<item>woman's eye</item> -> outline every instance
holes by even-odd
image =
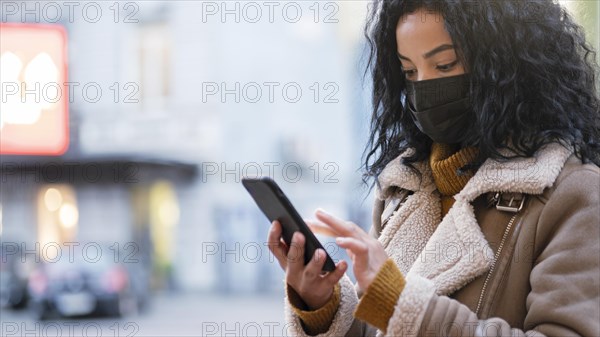
[[[448,64],[442,65],[438,65],[437,68],[438,70],[443,71],[448,71],[452,70],[452,69],[458,62],[458,60],[457,60]]]
[[[405,76],[406,77],[408,78],[415,75],[416,74],[416,70],[412,69],[407,69],[409,70],[404,70],[403,72]]]

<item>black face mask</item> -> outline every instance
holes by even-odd
[[[469,90],[469,84],[467,74],[434,79],[414,82],[407,80],[407,91],[408,107],[415,123],[420,130],[436,142],[449,144],[460,143],[467,135],[471,114],[471,103],[468,96]]]

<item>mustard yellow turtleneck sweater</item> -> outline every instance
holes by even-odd
[[[478,153],[477,148],[472,147],[460,149],[451,145],[437,143],[433,143],[432,146],[429,162],[432,169],[432,175],[437,188],[441,195],[442,211],[442,217],[446,214],[453,204],[454,200],[453,196],[461,191],[473,174],[470,172],[461,176],[457,175],[457,170],[466,165],[474,161]]]
[[[405,285],[405,279],[392,259],[388,259],[382,267],[373,282],[364,293],[354,313],[355,317],[376,327],[386,333],[387,325],[393,313],[395,305]],[[476,148],[460,148],[449,145],[437,143],[433,143],[429,161],[436,186],[441,196],[442,218],[454,204],[453,196],[461,191],[473,174],[469,173],[461,176],[456,174],[457,170],[474,160],[479,152]],[[327,331],[332,322],[340,302],[340,289],[339,284],[335,286],[332,298],[322,307],[316,310],[309,310],[300,297],[290,286],[286,285],[287,294],[293,309],[300,318],[308,335],[316,335]]]

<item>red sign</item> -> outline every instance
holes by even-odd
[[[63,27],[58,25],[12,24],[0,24],[0,154],[36,155],[61,155],[67,150],[69,143],[68,108],[68,99],[66,33]]]

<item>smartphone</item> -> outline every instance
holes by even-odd
[[[302,233],[306,239],[305,244],[304,264],[306,265],[313,256],[316,249],[324,247],[321,244],[274,180],[268,177],[262,177],[258,178],[243,178],[242,183],[262,211],[270,222],[278,220],[282,227],[282,236],[286,244],[291,248],[291,239],[294,232],[298,231]],[[326,251],[326,260],[322,269],[324,271],[331,271],[335,270],[335,263]]]

